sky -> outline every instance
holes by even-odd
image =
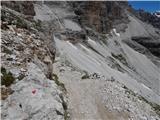
[[[133,8],[138,9],[143,9],[148,12],[152,12],[151,13],[156,11],[160,11],[160,1],[129,1],[129,4],[132,5]]]

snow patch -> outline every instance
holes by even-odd
[[[116,36],[120,36],[119,32],[118,34],[116,30],[117,29],[113,29],[113,31]]]
[[[72,47],[77,50],[77,47],[73,45],[73,44],[68,41],[66,42]]]
[[[88,42],[92,43],[96,45],[96,42],[91,39],[88,37]]]
[[[84,45],[80,44],[81,47],[87,51],[90,52],[90,50],[86,47]]]

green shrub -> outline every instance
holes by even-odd
[[[28,28],[27,23],[23,20],[19,18],[17,18],[16,25],[16,26],[20,28],[24,28],[27,29]]]
[[[42,24],[40,20],[36,21],[34,21],[33,27],[37,29],[37,30],[41,30],[42,26]]]
[[[53,73],[52,76],[53,80],[58,81],[58,79],[59,79],[57,75]]]
[[[15,79],[12,74],[11,72],[7,72],[5,68],[1,67],[1,72],[3,75],[1,78],[1,85],[5,85],[7,87],[14,83]]]
[[[3,47],[2,49],[2,53],[3,52],[7,54],[10,54],[11,56],[12,53],[13,52],[6,47]]]
[[[62,105],[64,110],[64,120],[68,120],[69,118],[68,113],[69,115],[68,110],[68,106],[64,99],[63,95],[61,93],[59,96],[62,101]],[[59,79],[57,75],[53,73],[52,76],[52,80],[54,80],[57,85],[61,87],[64,91],[67,91],[64,84],[59,81],[58,79]],[[57,114],[61,114],[58,110],[57,112],[56,110]]]
[[[64,120],[69,120],[71,118],[68,116],[69,112],[65,110],[64,113]]]

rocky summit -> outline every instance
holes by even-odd
[[[4,120],[160,120],[160,24],[159,11],[153,14],[140,10],[136,10],[129,5],[127,1],[38,1],[3,1],[1,4],[1,119]]]

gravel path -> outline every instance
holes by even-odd
[[[102,102],[102,98],[100,94],[99,95],[100,89],[101,88],[105,86],[103,85],[105,81],[103,80],[102,79],[103,82],[100,82],[100,79],[81,79],[81,73],[76,71],[72,71],[71,68],[68,67],[60,68],[64,70],[63,72],[58,72],[60,69],[57,64],[54,65],[55,71],[58,75],[60,81],[64,83],[68,93],[69,108],[71,112],[71,118],[74,120],[118,120],[128,120],[128,116],[127,113],[123,112],[110,111],[106,108],[104,103]]]

